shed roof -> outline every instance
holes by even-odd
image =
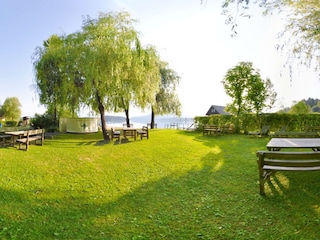
[[[206,114],[207,116],[215,114],[225,114],[229,115],[231,113],[225,112],[225,106],[211,105],[211,106]]]

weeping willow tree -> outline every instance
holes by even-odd
[[[148,57],[144,50],[141,50],[138,32],[134,28],[135,20],[126,12],[119,13],[101,13],[96,20],[88,16],[83,22],[82,29],[79,31],[66,36],[52,37],[49,40],[53,47],[49,46],[38,47],[34,56],[34,64],[37,90],[40,94],[40,98],[42,102],[47,103],[53,99],[57,99],[57,103],[67,106],[71,109],[78,110],[83,106],[88,106],[93,110],[100,114],[103,138],[109,141],[109,136],[107,132],[105,115],[105,111],[128,107],[121,103],[118,96],[122,96],[126,103],[133,101],[138,105],[143,107],[154,95],[158,88],[159,84],[157,61],[157,57]],[[47,69],[40,67],[44,59],[51,59],[56,63],[53,67],[57,73],[53,79],[55,84],[50,85],[48,80]],[[141,94],[141,87],[148,89]],[[58,41],[53,44],[53,38]]]
[[[123,78],[121,82],[117,85],[112,98],[109,98],[110,103],[109,105],[114,107],[113,111],[118,112],[124,110],[126,117],[126,125],[130,127],[129,106],[135,106],[144,109],[155,101],[154,97],[154,93],[158,91],[160,79],[160,72],[158,67],[159,57],[154,47],[150,46],[143,48],[138,44],[132,53],[132,59],[131,64],[124,67],[127,69]]]
[[[181,112],[181,104],[177,94],[176,95],[176,90],[179,84],[180,78],[176,72],[170,68],[167,62],[161,61],[159,63],[159,67],[161,79],[159,87],[159,91],[155,94],[155,102],[151,106],[151,128],[154,128],[155,120],[155,116],[156,114],[160,115],[173,113],[180,116]]]

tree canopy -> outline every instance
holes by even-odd
[[[34,57],[34,62],[37,88],[40,93],[40,99],[42,103],[50,103],[50,98],[59,99],[57,103],[68,107],[74,111],[84,105],[89,107],[100,114],[104,139],[110,140],[106,129],[105,110],[116,111],[120,109],[127,110],[130,102],[143,108],[152,103],[159,86],[160,76],[158,65],[158,57],[155,51],[150,47],[143,48],[140,43],[138,32],[134,28],[135,20],[126,12],[101,14],[96,20],[88,16],[84,21],[80,31],[64,36],[53,36],[41,47],[37,47]],[[53,66],[48,69],[47,65]],[[58,97],[53,96],[58,93]]]
[[[179,84],[180,78],[174,70],[170,68],[168,62],[161,61],[159,63],[159,67],[161,79],[159,87],[159,91],[155,94],[155,101],[151,108],[152,113],[151,116],[151,128],[155,127],[154,126],[154,118],[156,114],[160,115],[173,113],[180,116],[181,112],[181,104],[178,96],[175,91]]]
[[[222,5],[223,13],[226,17],[226,23],[231,25],[233,35],[237,34],[237,20],[238,16],[246,17],[250,17],[250,6],[257,5],[265,10],[264,13],[267,14],[280,13],[284,15],[283,19],[285,22],[285,27],[280,34],[283,38],[276,48],[286,50],[288,57],[288,64],[292,64],[294,62],[298,62],[298,63],[308,67],[314,67],[317,71],[320,67],[320,53],[319,49],[320,45],[320,4],[319,0],[301,0],[297,1],[289,0],[256,0],[258,1],[250,0],[223,0]]]
[[[6,98],[2,106],[1,107],[1,112],[7,121],[19,121],[21,117],[21,104],[18,98],[16,97],[9,97],[7,98]]]
[[[251,113],[260,114],[262,110],[267,109],[272,107],[276,99],[277,95],[273,89],[273,86],[270,79],[263,80],[258,70],[253,68],[253,64],[250,62],[242,62],[228,70],[222,81],[224,87],[227,95],[229,95],[232,99],[232,103],[228,104],[226,110],[231,113],[235,115],[239,122],[239,117],[245,113]],[[239,128],[239,126],[236,126],[236,132]]]

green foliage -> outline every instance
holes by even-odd
[[[271,1],[261,0],[256,1],[250,0],[223,0],[222,9],[223,9],[223,13],[226,17],[226,23],[231,26],[233,36],[237,34],[237,16],[250,17],[250,7],[256,4],[263,8],[265,14],[281,13],[285,16],[282,19],[286,21],[284,29],[280,34],[282,43],[281,41],[276,47],[280,50],[286,50],[287,54],[288,64],[292,68],[294,61],[307,67],[314,67],[317,71],[320,66],[320,58],[319,54],[320,40],[320,6],[318,0],[301,0],[297,1],[287,0],[269,0]]]
[[[5,121],[5,126],[8,127],[14,127],[18,125],[18,121]]]
[[[271,108],[275,101],[277,94],[274,92],[272,83],[269,79],[265,80],[262,79],[258,70],[254,69],[251,62],[240,62],[238,65],[228,70],[222,81],[224,87],[226,92],[232,99],[232,103],[227,105],[227,111],[234,114],[238,120],[235,125],[236,127],[236,132],[239,132],[239,123],[241,116],[246,113],[256,113],[257,115],[261,113],[263,109]]]
[[[1,111],[7,122],[8,121],[17,122],[20,120],[21,116],[21,104],[18,98],[16,97],[8,97],[6,99],[1,107]]]
[[[36,86],[42,98],[42,102],[47,103],[54,99],[53,104],[69,107],[72,113],[84,106],[88,106],[94,111],[99,112],[102,124],[102,132],[105,139],[109,139],[106,129],[105,110],[116,111],[120,109],[127,110],[130,102],[143,108],[147,105],[151,104],[158,89],[160,80],[157,55],[154,49],[150,47],[142,48],[140,42],[138,33],[134,28],[134,21],[126,11],[118,13],[101,13],[97,19],[88,18],[84,19],[81,31],[65,36],[51,36],[42,48],[37,48],[34,57],[34,62],[37,81]]]
[[[165,114],[174,114],[180,117],[181,113],[181,104],[178,96],[175,91],[179,84],[180,78],[174,70],[170,69],[168,63],[160,60],[159,64],[161,80],[159,84],[159,89],[155,96],[155,102],[151,106],[152,113],[151,116],[151,128],[155,127],[154,126],[154,119],[156,114],[162,115]]]
[[[170,114],[172,113],[177,115],[180,116],[181,112],[181,104],[177,95],[175,91],[179,84],[180,78],[176,72],[174,70],[170,69],[168,63],[164,61],[160,62],[160,72],[161,80],[159,90],[156,95],[155,103],[152,107],[155,113],[160,115],[165,114]]]
[[[261,197],[259,193],[256,151],[264,149],[269,139],[258,139],[242,135],[210,136],[202,136],[202,133],[173,130],[152,130],[149,140],[138,140],[120,144],[104,144],[100,134],[62,134],[45,141],[43,146],[31,146],[27,153],[11,147],[0,149],[1,201],[0,239],[102,239],[255,239],[319,239],[319,208],[316,204],[319,197],[318,185],[319,172],[311,172],[300,174],[284,172],[274,174],[275,180],[266,187],[266,197]]]
[[[310,106],[309,107],[305,101],[299,101],[299,102],[292,106],[288,113],[297,114],[305,114],[312,113],[312,110]]]
[[[299,114],[277,113],[270,113],[266,114],[258,114],[260,115],[252,114],[245,114],[239,119],[232,115],[215,115],[199,117],[195,117],[195,122],[199,129],[205,124],[211,124],[222,125],[231,124],[235,125],[238,120],[239,128],[239,132],[246,133],[249,131],[254,131],[261,128],[264,125],[269,125],[271,131],[277,131],[283,127],[281,126],[287,126],[287,131],[303,131],[309,126],[320,126],[320,114]]]
[[[50,113],[46,113],[44,114],[35,114],[35,116],[30,121],[33,127],[36,128],[46,129],[46,131],[51,132],[55,132],[53,131],[57,130],[57,126],[55,121],[53,115],[49,114]]]

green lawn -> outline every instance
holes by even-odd
[[[102,142],[102,134],[62,134],[46,141],[44,146],[31,146],[27,152],[10,147],[0,147],[0,239],[166,239],[300,239],[319,239],[320,209],[320,172],[294,173],[279,172],[267,188],[265,197],[259,196],[258,173],[255,154],[257,150],[265,148],[268,138],[256,138],[244,135],[202,136],[202,132],[187,132],[179,130],[151,130],[149,139],[123,141],[119,144]]]

